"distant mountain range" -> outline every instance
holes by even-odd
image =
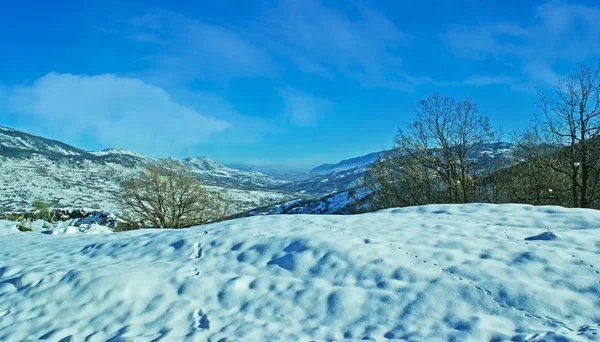
[[[140,171],[154,159],[128,149],[115,148],[98,151],[86,151],[58,141],[0,126],[0,210],[17,210],[27,208],[33,200],[38,199],[49,201],[58,206],[89,206],[100,205],[103,209],[118,211],[120,206],[116,200],[120,183],[124,178]],[[350,190],[358,188],[363,174],[377,159],[389,151],[381,151],[331,164],[321,165],[307,172],[281,171],[271,170],[270,175],[246,168],[240,169],[223,165],[206,156],[181,159],[181,163],[194,172],[210,191],[218,192],[231,202],[235,210],[243,212],[256,208],[262,208],[279,203],[287,203],[284,212],[327,213],[350,212],[349,206]],[[512,144],[501,143],[486,145],[482,151],[491,158],[510,156]],[[274,207],[265,212],[276,212],[280,210]]]
[[[117,200],[120,183],[124,178],[140,171],[153,159],[131,150],[123,149],[108,149],[100,151],[86,151],[58,141],[0,126],[0,203],[0,210],[20,210],[28,208],[31,202],[37,199],[48,201],[58,206],[78,206],[89,207],[98,205],[107,210],[119,211],[120,207]],[[194,172],[210,191],[217,192],[231,201],[235,210],[243,211],[257,207],[296,198],[296,195],[281,192],[275,189],[287,182],[258,172],[249,172],[228,168],[206,157],[191,157],[180,161]]]

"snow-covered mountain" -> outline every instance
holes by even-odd
[[[356,187],[360,185],[360,181],[365,172],[368,168],[368,166],[358,167],[340,171],[334,171],[328,174],[316,175],[309,178],[297,181],[289,182],[277,187],[277,189],[281,191],[319,197],[335,193]]]
[[[91,152],[80,149],[58,141],[0,126],[0,210],[18,210],[27,209],[32,201],[41,199],[62,207],[76,206],[91,207],[97,205],[108,211],[119,212],[120,208],[117,199],[121,181],[126,177],[141,171],[153,159],[131,150],[123,149],[109,149]],[[208,187],[209,191],[217,192],[224,198],[231,201],[233,210],[243,211],[270,204],[292,199],[293,195],[279,192],[271,189],[286,182],[257,172],[247,172],[225,167],[206,157],[182,159],[183,164],[189,166]]]
[[[132,150],[121,148],[110,148],[99,151],[94,151],[89,153],[91,153],[98,156],[113,155],[126,155],[136,157],[142,159],[147,159],[149,158],[145,156],[140,153],[137,152]]]
[[[206,184],[217,186],[254,190],[259,189],[274,189],[288,182],[269,176],[257,171],[248,171],[227,167],[205,156],[203,157],[191,157],[183,159],[183,163],[196,173]]]
[[[307,169],[301,168],[294,168],[284,165],[266,165],[262,166],[258,165],[251,165],[244,163],[232,163],[226,165],[229,167],[245,171],[257,171],[275,178],[288,181],[295,181],[307,179],[312,176]]]

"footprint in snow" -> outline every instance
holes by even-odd
[[[203,251],[201,243],[197,243],[199,242],[195,243],[193,248],[193,252],[190,256],[190,259],[198,259],[202,257],[203,253]]]
[[[8,310],[4,310],[3,312],[0,312],[0,318],[2,318],[10,314],[11,312],[11,310],[10,309],[6,309]]]
[[[209,330],[210,328],[210,322],[208,318],[207,314],[204,313],[202,309],[195,309],[192,315],[194,328],[200,330]]]

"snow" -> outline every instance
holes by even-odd
[[[111,228],[95,223],[81,223],[87,220],[72,219],[70,220],[53,223],[49,223],[42,220],[37,220],[33,222],[25,222],[23,223],[5,220],[0,220],[0,236],[5,235],[10,235],[28,233],[40,233],[52,235],[85,233],[92,234],[100,234],[113,233]],[[20,232],[18,228],[20,224],[27,228],[31,229],[31,232]]]
[[[66,234],[53,236],[13,230],[5,220],[0,223],[0,341],[46,339],[56,341],[63,339],[95,341],[115,340],[138,341],[162,340],[166,341],[357,340],[368,338],[376,340],[443,341],[594,341],[600,337],[600,211],[519,205],[470,204],[466,205],[436,205],[388,210],[356,216],[258,216],[181,230],[143,230],[109,234]],[[549,231],[556,237],[525,240]]]

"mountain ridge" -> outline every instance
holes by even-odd
[[[378,157],[384,154],[389,152],[389,150],[383,150],[385,151],[373,152],[366,155],[355,157],[343,160],[335,164],[323,164],[312,169],[310,171],[311,174],[316,174],[320,175],[335,172],[344,171],[355,168],[360,167],[364,167],[368,166],[377,160]]]

